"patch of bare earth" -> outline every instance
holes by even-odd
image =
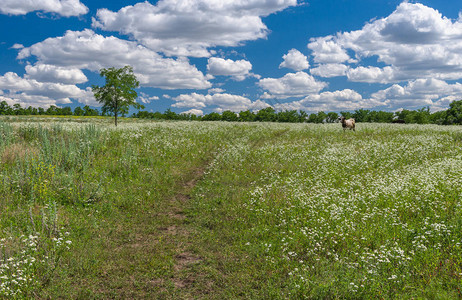
[[[201,263],[202,258],[188,250],[191,243],[190,241],[192,233],[190,229],[185,222],[186,216],[184,213],[184,208],[189,200],[191,199],[191,194],[198,181],[202,178],[205,170],[204,168],[196,169],[192,174],[192,178],[182,184],[180,190],[171,200],[171,206],[169,211],[165,213],[167,217],[171,219],[176,224],[165,228],[162,228],[165,234],[169,235],[176,245],[176,254],[174,258],[175,260],[173,268],[173,276],[171,280],[175,288],[180,290],[180,295],[182,290],[186,289],[192,285],[195,281],[194,272],[187,272],[194,265]]]

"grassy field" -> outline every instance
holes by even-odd
[[[425,125],[358,124],[356,132],[343,132],[339,124],[232,123],[218,122],[153,122],[125,119],[117,129],[108,118],[32,118],[7,117],[0,120],[0,298],[65,298],[98,299],[117,298],[202,299],[405,298],[456,298],[462,296],[462,127]]]

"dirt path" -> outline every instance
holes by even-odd
[[[170,225],[159,228],[160,240],[163,240],[170,244],[174,252],[171,271],[171,278],[159,278],[154,282],[161,290],[166,298],[185,299],[196,298],[197,295],[193,297],[189,292],[189,288],[193,285],[196,280],[196,274],[193,269],[204,260],[191,249],[194,234],[193,229],[189,225],[189,221],[185,211],[194,188],[203,176],[206,169],[206,165],[196,169],[187,176],[186,180],[178,185],[178,191],[168,201],[167,209],[160,214],[167,218],[165,223]]]

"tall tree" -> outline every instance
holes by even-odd
[[[102,110],[104,113],[108,112],[113,114],[115,118],[115,126],[117,126],[117,117],[121,114],[123,115],[127,113],[130,106],[132,106],[138,109],[143,108],[145,106],[135,102],[137,95],[135,88],[139,87],[139,82],[138,82],[131,66],[126,66],[119,69],[114,67],[100,70],[100,76],[105,77],[106,81],[105,85],[101,87],[93,85],[92,88],[94,94],[97,101],[103,104]]]

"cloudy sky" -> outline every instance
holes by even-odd
[[[141,2],[126,0],[2,0],[0,10],[0,100],[27,106],[97,106],[90,88],[92,84],[105,84],[98,74],[101,68],[132,66],[141,85],[138,101],[153,111],[165,111],[168,107],[177,112],[207,113],[211,112],[255,110],[270,106],[278,110],[299,109],[311,112],[353,110],[361,108],[394,111],[401,109],[416,109],[428,106],[433,110],[446,109],[451,101],[462,99],[462,5],[459,1],[329,0],[166,0]]]

